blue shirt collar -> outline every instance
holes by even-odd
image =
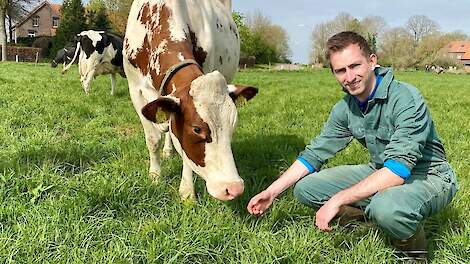
[[[366,101],[362,102],[354,96],[353,97],[361,111],[364,113],[367,108],[368,102],[373,98],[378,87],[383,78],[383,76],[379,74],[376,73],[376,81],[374,89],[370,95],[368,97]]]

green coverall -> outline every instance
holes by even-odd
[[[444,208],[452,199],[458,188],[455,174],[447,160],[443,146],[435,129],[431,116],[422,96],[416,88],[408,84],[395,80],[391,68],[376,68],[375,73],[383,77],[373,96],[369,101],[365,115],[359,108],[353,97],[347,94],[334,106],[319,136],[312,140],[298,156],[317,170],[330,158],[343,149],[355,138],[370,152],[371,160],[369,164],[340,166],[314,172],[299,180],[294,189],[294,194],[300,202],[314,208],[319,208],[336,193],[355,184],[384,166],[384,161],[391,160],[404,165],[411,173],[403,185],[388,188],[352,205],[364,208],[366,216],[394,238],[402,240],[410,238],[416,231],[421,221]]]

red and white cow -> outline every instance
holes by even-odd
[[[182,199],[194,199],[193,170],[205,180],[209,194],[220,200],[230,200],[241,194],[244,189],[244,183],[236,168],[231,148],[231,140],[237,121],[237,111],[234,101],[238,95],[250,100],[257,92],[256,88],[239,86],[230,94],[226,83],[232,80],[237,69],[239,58],[239,35],[231,14],[230,1],[214,0],[193,0],[189,1],[171,0],[135,0],[130,11],[124,42],[123,61],[125,72],[128,80],[131,99],[143,125],[147,145],[150,155],[150,175],[156,182],[161,173],[158,146],[162,133],[169,128],[172,141],[183,162],[182,178],[179,190]],[[169,117],[169,123],[157,124],[156,111],[164,111]]]
[[[62,74],[67,71],[75,60],[79,52],[79,58],[78,67],[82,85],[87,96],[89,93],[91,80],[96,76],[101,75],[110,74],[111,78],[111,95],[115,94],[116,79],[115,77],[116,73],[120,74],[124,79],[125,77],[122,61],[122,38],[112,34],[102,31],[87,30],[77,34],[76,38],[77,44],[75,54],[71,62],[62,70]]]

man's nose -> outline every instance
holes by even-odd
[[[355,78],[355,75],[353,71],[349,69],[346,69],[346,75],[345,73],[346,81],[349,83],[353,82]]]

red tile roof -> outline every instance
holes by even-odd
[[[445,47],[449,53],[462,53],[461,61],[462,60],[466,60],[470,59],[470,41],[453,41],[448,44]]]
[[[54,12],[55,12],[57,16],[60,16],[61,12],[62,5],[60,4],[50,4],[50,6],[53,11]]]

